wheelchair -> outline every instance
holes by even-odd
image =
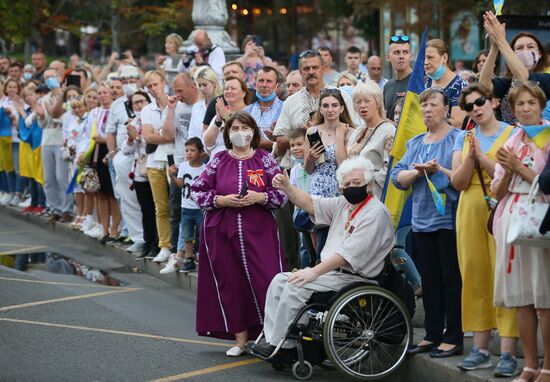
[[[407,349],[412,342],[413,330],[411,318],[414,313],[414,293],[401,274],[395,270],[388,255],[382,274],[375,280],[367,280],[349,285],[339,291],[315,292],[290,325],[285,337],[268,357],[249,352],[255,356],[269,362],[276,371],[290,369],[297,380],[308,380],[312,375],[314,366],[333,368],[341,373],[357,380],[372,381],[386,377],[396,371],[405,360]],[[290,340],[296,343],[296,351],[290,351],[282,348],[283,343]],[[256,339],[255,344],[261,343],[263,337],[263,333]]]

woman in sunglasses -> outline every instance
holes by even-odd
[[[467,84],[461,77],[453,72],[448,66],[449,60],[449,53],[446,43],[440,39],[431,39],[426,44],[426,50],[424,63],[424,67],[427,78],[424,85],[425,89],[434,87],[438,87],[444,90],[450,102],[450,108],[448,116],[452,125],[459,128],[467,114],[458,107],[458,100],[462,90]]]
[[[527,200],[532,183],[545,167],[550,149],[550,140],[534,143],[528,136],[523,127],[530,126],[548,126],[550,122],[541,118],[541,113],[547,101],[543,91],[538,87],[525,83],[512,89],[508,95],[512,111],[518,119],[520,127],[496,153],[497,162],[491,188],[499,202],[495,215],[493,227],[496,243],[494,302],[495,306],[516,308],[516,319],[525,360],[525,366],[518,381],[550,382],[550,249],[525,245],[508,245],[506,239],[512,215],[518,203]],[[540,322],[545,357],[542,371],[539,367],[537,355],[537,328]],[[537,197],[537,202],[546,202],[540,193]]]
[[[452,183],[457,190],[461,191],[456,218],[457,251],[462,280],[462,326],[464,331],[474,333],[473,341],[474,345],[470,354],[457,366],[464,370],[471,370],[491,367],[489,344],[491,330],[497,328],[501,337],[501,357],[494,371],[496,377],[509,377],[517,375],[517,363],[514,357],[518,333],[515,321],[515,311],[511,309],[493,307],[493,293],[496,251],[494,238],[485,227],[489,217],[488,201],[485,196],[492,197],[487,192],[493,175],[496,162],[496,152],[506,141],[513,131],[513,126],[497,121],[494,110],[499,105],[489,90],[481,85],[475,84],[463,89],[459,101],[460,108],[468,113],[469,119],[467,130],[463,131],[457,136],[453,150]]]

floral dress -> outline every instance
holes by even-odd
[[[315,163],[315,169],[311,176],[310,188],[309,189],[311,195],[325,197],[334,197],[339,195],[338,188],[338,184],[336,176],[337,163],[336,160],[336,144],[334,144],[325,146],[325,154],[324,152],[325,161],[320,164]]]

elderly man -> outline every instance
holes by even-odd
[[[411,67],[412,57],[411,47],[409,37],[405,36],[392,36],[387,50],[386,61],[391,64],[395,76],[385,84],[383,91],[385,108],[387,117],[393,120],[395,107],[398,98],[405,96],[409,81],[412,71]]]
[[[195,52],[192,58],[186,62],[182,59],[178,64],[177,70],[181,73],[187,71],[190,67],[204,65],[209,65],[217,74],[219,79],[221,79],[223,74],[222,69],[226,61],[225,54],[222,48],[213,44],[207,32],[202,29],[198,29],[193,32],[193,41],[199,50]]]
[[[303,88],[304,84],[304,82],[301,75],[299,70],[293,70],[287,75],[286,80],[286,86],[287,98],[296,93],[301,89]]]
[[[352,283],[378,276],[383,268],[384,260],[395,244],[395,237],[389,211],[373,194],[374,167],[370,161],[362,157],[355,157],[346,160],[341,164],[336,173],[343,196],[331,198],[313,197],[307,193],[291,185],[286,174],[277,175],[272,182],[274,187],[284,190],[295,205],[309,213],[315,224],[330,225],[327,243],[321,254],[321,263],[312,268],[307,268],[291,273],[280,273],[272,280],[267,293],[265,308],[264,331],[267,344],[249,345],[251,353],[266,356],[271,354],[276,346],[284,339],[290,324],[314,292],[321,292],[338,290]],[[283,343],[282,348],[292,348],[296,345],[290,341]]]
[[[128,101],[128,97],[132,96],[137,90],[140,84],[139,75],[137,68],[130,65],[126,65],[121,67],[119,75],[119,80],[122,86],[123,94],[116,98],[112,104],[109,113],[106,129],[106,143],[109,151],[107,156],[112,159],[112,165],[115,175],[112,180],[115,187],[116,196],[120,201],[122,215],[129,237],[134,242],[127,250],[131,252],[141,252],[145,250],[144,245],[141,209],[135,192],[131,187],[132,181],[128,175],[132,170],[134,163],[134,158],[119,151],[124,141],[127,141],[127,122],[134,116]]]
[[[367,66],[368,74],[369,78],[375,82],[383,89],[388,80],[382,76],[383,72],[383,63],[382,59],[378,56],[370,56],[367,62]]]
[[[283,103],[277,96],[276,91],[282,81],[280,73],[274,68],[270,66],[265,66],[257,72],[255,84],[257,101],[247,106],[244,110],[252,115],[256,122],[262,134],[260,146],[266,150],[271,151],[273,144],[272,138],[273,138],[272,132],[276,122],[280,115]]]

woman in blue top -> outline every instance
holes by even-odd
[[[449,58],[448,48],[444,41],[440,39],[431,39],[426,44],[426,51],[424,63],[424,67],[426,75],[425,90],[434,87],[439,87],[443,89],[449,100],[450,107],[448,113],[452,125],[459,128],[467,114],[458,107],[458,101],[462,90],[467,84],[460,76],[455,74],[448,66]]]
[[[461,327],[461,277],[458,264],[453,219],[452,199],[456,199],[456,192],[450,186],[452,151],[456,137],[460,132],[445,121],[449,108],[449,101],[444,91],[439,88],[430,88],[420,94],[421,110],[428,132],[412,138],[407,144],[407,152],[391,173],[391,179],[394,185],[400,189],[405,190],[412,186],[412,227],[415,250],[415,259],[418,263],[422,280],[426,335],[420,343],[409,350],[409,354],[429,352],[431,357],[440,358],[463,354],[463,335]],[[436,208],[426,177],[430,178],[445,202],[444,213],[440,214]]]

